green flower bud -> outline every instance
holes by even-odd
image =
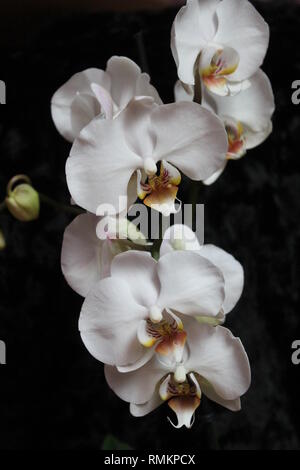
[[[40,202],[39,195],[35,189],[28,183],[18,184],[14,189],[8,189],[8,195],[5,200],[7,208],[14,217],[18,220],[22,222],[27,222],[35,220],[39,217],[40,207]]]
[[[5,249],[6,247],[6,241],[3,233],[0,229],[0,251]]]

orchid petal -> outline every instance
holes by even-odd
[[[223,276],[217,267],[207,260],[196,253],[188,251],[178,251],[167,254],[160,258],[158,265],[158,274],[161,285],[161,290],[158,302],[161,307],[166,307],[187,315],[201,315],[216,316],[219,312],[222,306],[224,299],[224,280]]]
[[[125,108],[131,99],[136,96],[152,96],[157,104],[163,104],[155,88],[150,83],[150,78],[148,74],[142,73],[140,67],[127,57],[112,56],[108,61],[106,70],[111,78],[111,94],[113,97],[114,101],[120,109]]]
[[[241,122],[243,126],[247,128],[254,133],[261,133],[261,137],[257,140],[261,143],[261,139],[265,137],[271,130],[271,118],[275,108],[274,97],[269,79],[263,71],[259,70],[250,80],[251,87],[235,96],[229,97],[225,99],[217,96],[212,96],[207,93],[204,94],[204,100],[203,105],[214,110],[217,115],[225,120],[229,117],[237,122]],[[247,138],[246,143],[247,146]]]
[[[219,326],[213,327],[199,324],[191,321],[185,323],[185,329],[187,332],[189,340],[190,355],[185,365],[188,370],[198,374],[210,383],[217,395],[226,400],[235,400],[245,393],[249,387],[251,379],[249,361],[240,339],[234,337],[230,331],[223,327]]]
[[[194,85],[194,65],[199,54],[206,44],[212,40],[216,32],[216,21],[215,12],[220,0],[194,0],[187,2],[187,5],[181,8],[176,17],[173,25],[172,32],[171,47],[175,61],[177,65],[179,78],[185,83]]]
[[[154,348],[150,348],[146,350],[145,349],[144,353],[140,359],[134,363],[126,366],[117,366],[117,370],[121,373],[128,373],[136,370],[144,366],[147,362],[151,360],[155,354],[155,352]]]
[[[107,266],[102,257],[103,242],[98,239],[96,235],[96,226],[99,219],[95,216],[91,214],[83,214],[75,218],[73,222],[66,228],[63,242],[61,260],[63,273],[68,283],[76,292],[84,297],[88,294],[89,290],[100,280],[103,270],[107,272]]]
[[[207,186],[211,185],[212,184],[217,181],[217,179],[221,176],[225,169],[227,165],[228,161],[226,160],[225,159],[224,165],[218,171],[213,174],[208,178],[203,181],[203,183]]]
[[[105,376],[108,384],[113,391],[124,401],[137,405],[142,405],[149,401],[152,397],[156,389],[158,383],[165,374],[166,373],[162,364],[154,356],[146,365],[134,371],[125,374],[121,373],[114,367],[106,366],[105,369]]]
[[[93,213],[96,213],[98,206],[102,204],[108,204],[112,205],[117,214],[119,210],[120,196],[126,197],[129,182],[134,172],[141,164],[141,158],[128,148],[124,139],[124,119],[105,120],[95,119],[84,129],[74,143],[66,165],[66,171],[68,187],[75,202],[80,206]]]
[[[245,145],[247,150],[253,149],[263,143],[269,136],[272,133],[273,129],[273,125],[271,121],[269,121],[267,125],[263,130],[259,131],[253,131],[252,129],[248,129],[246,128],[244,133],[245,141]]]
[[[136,335],[138,322],[147,316],[147,310],[142,306],[138,304],[132,296],[127,283],[122,279],[106,278],[98,283],[89,293],[84,302],[81,313],[79,323],[79,328],[82,339],[86,347],[93,356],[100,361],[108,364],[120,366],[127,366],[135,363],[142,358],[145,351],[138,341]]]
[[[152,155],[155,144],[155,136],[152,130],[151,119],[151,114],[153,110],[159,107],[156,103],[155,105],[153,98],[147,97],[141,97],[139,98],[134,98],[125,109],[118,117],[118,121],[123,123],[123,135],[128,146],[134,153],[140,156],[145,160],[148,158],[153,159]]]
[[[233,81],[241,81],[249,78],[256,72],[263,62],[267,49],[269,41],[269,28],[267,24],[249,1],[245,0],[227,0],[219,3],[216,12],[218,20],[218,26],[216,35],[214,38],[214,43],[221,44],[236,50],[240,58],[238,69],[230,76]]]
[[[209,177],[223,165],[227,149],[227,135],[223,124],[219,118],[209,111],[195,103],[181,102],[158,107],[153,110],[151,117],[153,131],[156,137],[156,145],[154,151],[153,158],[155,161],[162,160],[166,160],[184,173],[185,175],[194,180],[202,180]]]
[[[52,98],[51,103],[51,109],[52,117],[57,129],[64,138],[72,143],[79,133],[81,129],[85,127],[100,111],[101,107],[91,88],[91,83],[96,83],[108,92],[110,91],[110,77],[105,71],[92,68],[76,74],[61,87],[57,91]],[[85,97],[85,101],[76,101],[76,97],[82,95]]]
[[[103,87],[96,83],[92,83],[91,88],[93,92],[101,106],[101,110],[104,114],[104,118],[108,119],[112,119],[113,117],[113,102],[110,93]]]
[[[131,414],[135,417],[142,417],[148,414],[160,406],[163,402],[157,392],[154,392],[154,393],[150,400],[144,404],[138,405],[131,403],[130,406],[130,410]]]
[[[207,259],[220,269],[224,277],[225,283],[225,299],[222,308],[225,314],[226,314],[232,310],[238,301],[242,293],[244,285],[244,273],[241,264],[231,255],[225,251],[213,245],[204,245],[200,250],[199,254]]]
[[[200,378],[199,380],[201,389],[203,394],[212,401],[213,401],[226,408],[233,412],[240,411],[241,407],[241,402],[240,398],[237,398],[233,400],[226,400],[217,394],[214,390],[210,383],[205,380]]]
[[[143,305],[145,307],[150,307],[156,304],[160,288],[159,281],[157,275],[157,262],[152,258],[150,253],[135,251],[130,251],[121,254],[114,258],[111,267],[111,274],[115,280],[120,279],[127,283],[129,291],[132,297],[139,305]]]

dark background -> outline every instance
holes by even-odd
[[[264,67],[272,82],[277,105],[272,136],[260,147],[249,152],[244,159],[229,164],[224,174],[213,186],[203,189],[198,202],[206,203],[205,222],[206,242],[218,245],[236,256],[244,266],[246,282],[242,299],[228,318],[227,325],[243,342],[249,355],[253,376],[251,388],[242,400],[242,412],[232,413],[203,399],[193,430],[174,430],[165,418],[172,413],[165,406],[142,419],[130,417],[128,405],[115,397],[104,381],[103,366],[91,357],[80,340],[77,324],[82,301],[66,284],[60,271],[60,250],[63,232],[71,217],[43,205],[38,222],[22,224],[5,213],[0,213],[0,224],[6,235],[8,248],[0,254],[0,338],[7,344],[7,365],[0,367],[0,449],[21,449],[98,450],[109,433],[136,449],[150,450],[253,449],[300,449],[300,368],[291,363],[291,343],[300,337],[299,309],[300,185],[299,151],[300,145],[300,108],[291,103],[291,83],[300,77],[300,8],[284,2],[254,3],[271,26],[271,41]],[[2,43],[0,54],[0,78],[7,82],[7,105],[0,108],[0,200],[4,199],[7,180],[17,173],[28,173],[37,189],[63,202],[68,202],[64,166],[70,147],[55,130],[50,114],[50,99],[55,90],[74,73],[91,66],[103,68],[111,55],[126,55],[145,67],[139,52],[137,36],[144,41],[152,81],[165,102],[173,101],[172,88],[176,78],[176,70],[169,47],[170,28],[176,11],[170,10],[159,13],[133,13],[63,14],[46,18],[31,26],[26,41],[14,37],[11,42]]]

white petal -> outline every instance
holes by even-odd
[[[235,96],[224,98],[217,96],[212,96],[205,92],[204,95],[204,105],[213,108],[218,116],[224,119],[228,117],[233,119],[255,132],[263,132],[270,129],[271,118],[275,108],[273,91],[269,79],[263,71],[259,70],[250,80],[251,87]]]
[[[120,119],[107,120],[94,119],[88,126],[84,128],[79,137],[75,141],[66,165],[66,171],[68,187],[73,198],[76,203],[90,212],[95,213],[101,204],[111,204],[117,213],[122,209],[119,208],[120,196],[126,197],[129,182],[134,172],[141,164],[141,158],[136,155],[126,144],[124,136],[124,118]]]
[[[155,161],[161,160],[165,160],[174,165],[186,175],[193,180],[202,180],[207,178],[217,171],[223,166],[228,145],[226,132],[222,121],[212,113],[195,103],[182,102],[161,106],[154,109],[151,116],[153,133],[156,137],[156,145],[153,156]]]
[[[263,62],[267,49],[269,41],[269,29],[267,24],[248,0],[228,0],[220,2],[216,10],[218,21],[218,26],[217,33],[213,42],[224,46],[231,47],[237,51],[240,57],[239,65],[236,71],[230,76],[231,80],[240,81],[250,78],[256,72]]]
[[[123,123],[123,134],[129,147],[132,151],[146,160],[148,158],[152,158],[153,151],[155,144],[155,137],[151,129],[151,113],[160,106],[155,104],[153,98],[140,97],[132,99],[125,110],[119,115],[118,120]]]
[[[137,340],[137,328],[140,320],[147,316],[147,310],[136,302],[132,296],[127,283],[121,279],[106,278],[98,283],[89,293],[84,302],[81,313],[79,323],[79,328],[83,342],[89,351],[94,357],[102,362],[113,365],[122,366],[126,366],[134,363],[141,359],[144,353],[144,349]]]
[[[240,411],[241,407],[241,402],[240,398],[237,398],[233,400],[226,400],[219,396],[214,390],[212,386],[208,382],[204,380],[200,380],[200,386],[203,393],[208,398],[213,401],[230,410],[231,411]]]
[[[176,17],[173,25],[172,32],[171,46],[174,58],[178,68],[178,75],[181,81],[187,84],[194,85],[194,65],[199,54],[205,46],[207,42],[211,41],[215,35],[216,29],[215,12],[220,0],[193,0],[187,2],[187,5],[181,8]]]
[[[181,313],[194,316],[199,315],[216,316],[219,312],[222,306],[224,299],[224,279],[218,268],[210,262],[196,253],[188,251],[175,251],[160,258],[158,265],[158,274],[161,285],[161,292],[157,303],[162,307],[173,309]]]
[[[113,56],[108,62],[106,71],[111,76],[111,94],[114,101],[121,110],[126,107],[130,100],[136,96],[152,96],[157,104],[162,104],[161,100],[155,88],[150,83],[150,77],[146,74],[141,72],[141,69],[133,61],[126,57]]]
[[[256,147],[265,141],[272,132],[273,130],[273,125],[271,121],[270,120],[268,124],[263,130],[259,131],[254,131],[250,129],[245,129],[245,134],[244,132],[245,140],[245,148],[249,150]]]
[[[196,251],[200,250],[201,246],[199,242],[195,233],[186,225],[177,224],[172,226],[165,231],[162,243],[160,249],[160,257],[170,252],[175,251],[187,250],[188,251]]]
[[[111,95],[105,88],[100,85],[96,83],[92,83],[91,88],[93,92],[101,106],[101,112],[103,112],[104,116],[104,118],[108,119],[112,119],[113,117],[113,103]]]
[[[210,261],[220,269],[224,277],[225,283],[225,299],[222,307],[225,314],[232,310],[238,301],[242,293],[244,285],[244,273],[241,265],[233,256],[221,249],[213,245],[204,245],[198,253]]]
[[[129,403],[140,405],[144,404],[151,399],[156,389],[158,383],[165,374],[166,373],[162,364],[154,356],[146,365],[132,372],[126,373],[121,373],[114,367],[105,366],[105,376],[109,386],[121,399]]]
[[[156,305],[157,300],[160,288],[159,280],[157,274],[157,262],[152,258],[150,253],[135,251],[129,251],[116,256],[114,259],[111,266],[111,274],[114,279],[121,279],[127,283],[130,294],[138,304],[148,307]]]
[[[213,387],[217,395],[226,400],[235,400],[245,393],[250,386],[251,378],[250,368],[248,358],[241,342],[239,338],[235,338],[229,330],[220,326],[213,327],[199,324],[190,320],[185,322],[185,330],[188,336],[190,355],[185,365],[188,370],[192,372],[197,373],[209,382]]]
[[[221,176],[225,169],[227,165],[228,161],[226,160],[225,159],[223,167],[218,170],[218,171],[213,174],[208,178],[203,181],[203,183],[207,186],[211,185],[212,184],[217,181],[217,179]]]
[[[79,294],[85,297],[93,286],[100,280],[101,272],[101,260],[102,242],[96,237],[96,225],[99,219],[95,216],[91,214],[82,214],[77,217],[65,230],[62,248],[61,260],[63,273],[70,286]]]
[[[145,349],[143,354],[139,360],[127,366],[117,366],[117,370],[121,373],[126,373],[134,371],[142,367],[149,361],[150,361],[155,354],[155,349],[153,348],[148,348],[150,349]]]
[[[61,135],[71,142],[77,137],[81,129],[87,125],[100,111],[101,107],[97,99],[91,89],[91,84],[96,83],[109,92],[110,90],[110,78],[104,71],[92,68],[76,74],[61,87],[52,97],[51,106],[52,117],[57,128]],[[77,96],[84,95],[83,101],[76,101]]]
[[[147,402],[143,404],[139,405],[138,405],[131,403],[130,406],[130,411],[133,416],[138,417],[142,417],[148,414],[158,407],[162,404],[164,403],[161,399],[158,393],[155,391],[151,399]]]

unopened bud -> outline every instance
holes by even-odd
[[[40,202],[39,195],[35,189],[31,186],[30,181],[27,177],[20,176],[12,179],[8,186],[8,194],[5,201],[7,208],[14,217],[18,220],[22,222],[27,222],[35,220],[39,217],[40,207]],[[17,183],[20,179],[27,181],[26,183],[18,184],[13,190],[13,185]]]

